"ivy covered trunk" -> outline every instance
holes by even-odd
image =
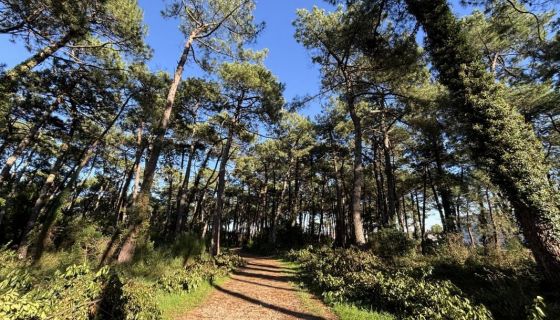
[[[548,167],[545,163],[545,159],[541,144],[530,125],[526,123],[520,113],[509,104],[504,97],[504,87],[494,81],[493,75],[486,71],[480,55],[477,50],[468,44],[464,33],[445,0],[406,0],[409,10],[423,26],[427,36],[427,50],[432,56],[434,67],[438,70],[441,82],[447,86],[455,100],[456,114],[470,143],[470,148],[477,165],[487,171],[493,183],[500,187],[512,204],[524,236],[544,274],[551,281],[560,284],[560,201],[547,179]]]

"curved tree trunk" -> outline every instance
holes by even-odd
[[[63,47],[71,41],[80,36],[80,32],[73,31],[71,30],[65,35],[57,41],[52,43],[36,53],[31,57],[17,65],[9,71],[6,74],[2,80],[8,82],[14,81],[15,79],[24,75],[53,55],[57,51]]]

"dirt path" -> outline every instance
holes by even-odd
[[[292,271],[283,267],[277,259],[259,257],[246,257],[247,266],[233,273],[230,279],[221,286],[216,286],[214,291],[200,306],[178,319],[182,320],[187,319],[252,320],[287,319],[310,319],[315,320],[323,319],[328,320],[337,318],[317,299],[309,296],[302,298],[302,293],[290,283],[294,276]]]

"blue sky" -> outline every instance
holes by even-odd
[[[311,62],[310,56],[302,46],[297,43],[293,37],[294,33],[292,22],[296,16],[296,8],[311,8],[315,5],[326,6],[325,2],[318,0],[258,0],[255,15],[258,22],[262,21],[266,22],[266,28],[260,35],[255,46],[256,49],[269,48],[269,54],[265,62],[272,71],[286,86],[285,96],[288,101],[293,97],[318,92],[319,88],[319,73],[316,67]],[[182,34],[178,30],[176,21],[162,19],[160,12],[164,5],[163,1],[153,0],[138,0],[145,12],[144,15],[145,21],[149,28],[147,41],[154,50],[154,57],[149,64],[152,70],[162,69],[172,72],[184,41]],[[312,105],[301,112],[305,114],[312,115],[319,111],[318,107]],[[185,76],[196,74],[195,70],[187,68],[185,72]]]
[[[322,7],[328,6],[323,0],[258,0],[255,15],[257,20],[266,22],[266,27],[257,40],[255,48],[269,48],[269,55],[265,62],[275,75],[286,85],[285,96],[288,102],[296,96],[313,95],[319,92],[320,79],[317,67],[312,64],[309,53],[293,39],[294,31],[292,23],[296,16],[295,12],[299,8],[311,8],[315,5]],[[164,6],[164,0],[137,0],[144,11],[144,19],[148,29],[147,43],[154,49],[154,56],[148,63],[152,71],[163,70],[172,73],[184,42],[184,36],[178,31],[178,22],[162,18],[160,13]],[[0,63],[4,63],[8,68],[24,60],[31,54],[19,43],[11,43],[6,35],[0,35]],[[299,112],[312,116],[320,112],[320,108],[315,101]],[[184,77],[199,75],[195,68],[186,67]],[[465,10],[456,4],[457,0],[453,0],[454,7],[459,14],[464,14]]]

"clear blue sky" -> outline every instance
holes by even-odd
[[[315,5],[322,7],[329,6],[323,0],[257,0],[256,20],[266,22],[266,28],[259,37],[255,48],[269,48],[269,55],[265,62],[272,71],[286,86],[285,96],[288,102],[295,96],[313,95],[319,91],[320,83],[318,68],[312,64],[309,53],[293,39],[294,31],[292,22],[296,17],[295,13],[298,8],[311,8]],[[139,4],[144,10],[144,19],[148,29],[147,43],[154,49],[154,57],[148,64],[153,71],[160,70],[173,71],[184,41],[183,35],[179,32],[177,21],[163,19],[160,14],[165,2],[161,0],[139,0]],[[11,43],[6,35],[0,35],[0,63],[6,64],[8,68],[24,60],[31,54],[19,43]],[[321,111],[316,102],[311,104],[300,112],[311,116]],[[195,70],[187,67],[184,73],[184,77],[198,74]],[[460,14],[464,14],[464,10],[457,5],[453,6],[458,9]]]
[[[259,37],[254,48],[269,48],[269,55],[265,62],[272,71],[286,86],[285,94],[288,101],[293,97],[318,92],[319,88],[319,74],[317,68],[311,63],[310,56],[302,46],[297,43],[293,37],[294,33],[292,22],[296,17],[295,13],[297,8],[311,8],[315,5],[328,6],[325,2],[318,0],[257,0],[256,21],[265,21],[266,27]],[[152,70],[162,69],[172,72],[184,41],[175,21],[163,19],[159,13],[164,5],[163,1],[153,0],[138,0],[145,12],[144,15],[145,21],[149,28],[149,33],[147,39],[148,44],[154,49],[154,57],[149,64]],[[316,107],[311,106],[301,111],[306,114],[314,114],[320,110]],[[186,68],[185,76],[192,75],[193,71]]]

